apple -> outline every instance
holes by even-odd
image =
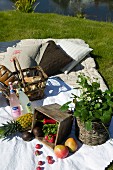
[[[67,148],[65,145],[56,145],[54,148],[54,152],[57,157],[62,159],[68,156],[69,152],[68,146]]]
[[[70,152],[75,152],[77,150],[78,146],[78,145],[75,139],[73,138],[68,138],[65,142],[65,146],[67,146],[68,147]]]

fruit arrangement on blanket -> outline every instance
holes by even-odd
[[[31,128],[33,118],[33,114],[32,113],[28,113],[26,114],[25,114],[21,116],[15,120],[12,120],[2,124],[2,126],[0,126],[0,138],[7,138],[11,136],[12,135],[16,134],[16,132],[21,132],[22,134],[22,136],[23,140],[28,141],[32,139],[34,135],[36,137],[40,137],[44,136],[45,140],[51,143],[54,143],[55,141],[56,134],[57,132],[58,124],[55,120],[51,119],[44,118],[43,120],[39,120],[39,126],[34,127],[32,133],[27,130],[30,130]],[[40,126],[40,123],[44,125],[42,126]]]
[[[32,113],[28,113],[21,116],[15,120],[9,121],[5,123],[2,124],[2,126],[0,126],[0,138],[7,138],[15,134],[17,133],[15,132],[21,132],[23,140],[28,141],[32,140],[34,136],[37,137],[44,136],[44,138],[47,142],[54,143],[55,141],[57,131],[58,127],[58,122],[53,119],[47,117],[41,120],[38,120],[38,124],[39,126],[35,126],[32,131],[27,131],[30,129],[31,129],[33,119],[33,115]],[[70,152],[74,152],[77,150],[78,146],[77,142],[74,138],[70,137],[71,138],[67,138],[67,140],[63,143],[65,144],[60,144],[55,146],[54,148],[54,152],[56,156],[57,157],[62,159],[68,156]],[[37,155],[39,155],[39,151],[37,149],[35,153]],[[41,124],[43,126],[40,126]]]
[[[59,123],[55,120],[51,118],[47,117],[46,116],[41,114],[37,114],[38,117],[37,117],[35,124],[36,122],[36,126],[34,126],[33,131],[32,129],[34,135],[36,136],[34,137],[40,137],[44,136],[44,140],[45,140],[50,143],[55,143],[56,136],[58,129],[58,127]],[[66,158],[69,154],[70,153],[74,153],[78,148],[78,144],[76,140],[72,137],[68,137],[62,144],[57,144],[53,149],[54,153],[56,156],[57,157],[61,159]],[[36,150],[35,154],[39,156],[40,154],[39,150]],[[39,145],[38,144],[36,148],[39,149]]]
[[[54,150],[54,155],[55,153],[56,157],[62,159],[67,157],[68,155],[69,157],[69,153],[73,153],[77,151],[78,147],[78,143],[77,142],[74,138],[70,137],[65,140],[64,144],[60,144],[55,146],[53,152]],[[38,143],[38,144],[35,145],[35,149],[36,149],[34,153],[36,157],[37,156],[41,156],[39,155],[41,154],[40,149],[44,148],[43,147],[43,145]],[[46,158],[49,164],[53,164],[55,160],[51,157],[53,156],[47,156]],[[42,160],[38,165],[42,166]]]

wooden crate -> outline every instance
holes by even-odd
[[[49,105],[42,106],[35,108],[33,120],[32,129],[37,126],[38,119],[36,118],[40,116],[40,117],[47,116],[47,117],[52,119],[56,121],[57,123],[58,121],[58,127],[56,136],[55,141],[54,143],[47,142],[44,138],[44,136],[40,137],[35,137],[38,139],[43,143],[47,144],[46,145],[51,147],[52,149],[53,147],[54,149],[55,145],[60,144],[67,138],[70,133],[72,128],[73,118],[72,114],[69,114],[68,110],[67,112],[65,112],[61,111],[60,108],[61,106],[57,104],[53,104]]]

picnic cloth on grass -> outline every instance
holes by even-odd
[[[44,162],[42,170],[69,170],[67,169],[75,170],[104,170],[113,160],[113,141],[109,140],[104,143],[104,144],[96,146],[89,146],[78,142],[80,148],[76,152],[70,155],[66,158],[62,160],[57,158],[54,154],[53,150],[49,148],[45,145],[40,149],[42,153],[40,156],[35,156],[34,152],[36,143],[42,143],[36,139],[28,142],[22,140],[18,133],[16,136],[9,140],[4,140],[0,139],[0,170],[35,170],[37,166],[39,160],[45,161]],[[77,78],[77,75],[81,72],[88,76],[93,80],[94,77],[99,79],[101,89],[104,90],[107,88],[101,76],[96,69],[96,65],[95,64],[94,59],[88,56],[73,69],[70,73],[66,75],[64,74],[60,74],[54,77],[51,77],[48,79],[45,91],[45,98],[41,100],[33,101],[32,106],[34,107],[56,103],[61,105],[70,100],[71,94],[73,93],[78,94],[81,92],[77,89],[72,88],[77,86],[76,82]],[[12,119],[10,108],[7,103],[4,97],[0,93],[0,125],[11,119]],[[51,155],[55,161],[52,165],[48,165],[46,158],[47,155]],[[112,120],[109,129],[111,137],[113,138],[113,118]],[[74,121],[73,123],[72,130],[70,136],[75,138],[75,132]],[[3,42],[1,52],[5,51],[6,44],[8,48],[9,43],[5,44]],[[9,45],[11,46],[16,43],[14,42]]]

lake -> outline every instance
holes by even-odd
[[[37,2],[35,2],[40,4],[36,7],[36,8],[35,12],[44,13],[55,13],[65,15],[76,16],[76,14],[80,12],[84,14],[87,19],[95,20],[100,21],[113,21],[113,0],[37,0]],[[6,10],[10,10],[14,9],[14,5],[12,1],[8,0],[0,0],[0,11]]]

